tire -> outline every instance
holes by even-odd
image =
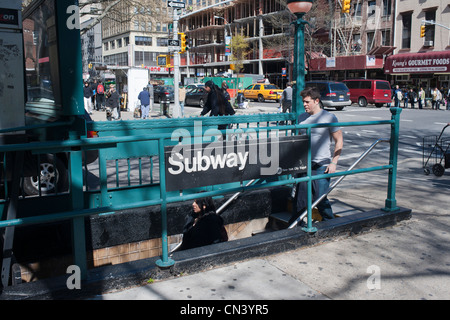
[[[358,105],[361,107],[366,107],[367,105],[367,101],[365,97],[359,97],[358,100]]]
[[[265,100],[263,96],[264,95],[259,94],[258,97],[258,102],[265,102]]]
[[[434,166],[433,164],[432,170],[433,174],[438,177],[442,176],[443,175],[445,171],[444,167],[440,164],[435,164]]]
[[[200,107],[203,108],[205,104],[204,100],[202,99],[200,99],[199,104]]]
[[[378,108],[380,108],[384,105],[381,103],[377,103],[374,105]]]
[[[336,110],[339,111],[343,110],[345,108],[342,106],[338,106],[340,107],[335,107]]]
[[[38,176],[24,177],[23,184],[23,189],[26,195],[39,195],[39,189],[41,190],[41,194],[44,195],[68,191],[69,187],[67,169],[63,162],[52,154],[46,154],[39,157],[40,162],[39,166],[40,182]],[[39,186],[39,181],[40,183],[40,189]]]

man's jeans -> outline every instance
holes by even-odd
[[[149,116],[149,112],[150,106],[148,105],[141,105],[141,113],[142,111],[141,118],[143,119],[147,119]]]
[[[312,203],[320,197],[320,196],[328,191],[330,182],[330,179],[321,179],[317,180],[312,180]],[[298,184],[297,195],[297,212],[301,214],[299,211],[305,210],[307,206],[307,182],[302,182]],[[323,219],[324,220],[329,220],[334,218],[332,208],[330,202],[326,196],[317,206],[317,208]],[[324,174],[326,169],[328,165],[314,165],[312,171],[312,176]]]

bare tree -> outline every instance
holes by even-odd
[[[302,17],[307,23],[305,26],[305,52],[308,66],[314,52],[325,55],[330,55],[331,44],[328,39],[327,35],[331,27],[331,23],[333,16],[334,1],[328,0],[314,0],[311,10]],[[267,18],[267,22],[273,26],[275,36],[264,41],[264,47],[272,52],[273,55],[282,56],[290,63],[292,63],[295,34],[295,28],[293,24],[296,21],[297,17],[289,11],[286,6],[286,10],[271,15]],[[286,5],[286,0],[277,0],[282,4]]]
[[[82,35],[106,18],[113,23],[130,23],[135,17],[139,17],[149,22],[168,22],[168,18],[167,15],[162,15],[160,11],[162,9],[166,9],[161,1],[157,0],[80,0],[80,16],[89,15],[94,19],[80,30]]]

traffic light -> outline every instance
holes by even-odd
[[[180,35],[180,43],[181,49],[180,53],[184,53],[187,49],[188,51],[187,44],[187,39],[185,33],[179,33]]]
[[[425,25],[421,25],[420,30],[420,36],[421,38],[425,37],[426,27]]]
[[[168,61],[168,56],[166,55],[158,55],[157,58],[157,65],[160,67],[167,67],[168,64],[170,64],[170,61]]]
[[[350,11],[351,4],[350,6],[350,4],[351,0],[342,0],[342,13],[349,13]]]

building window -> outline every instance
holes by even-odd
[[[391,6],[392,8],[391,0],[383,0],[383,15],[384,17],[392,15],[391,14]]]
[[[135,39],[135,44],[138,45],[147,46],[151,46],[152,44],[152,37],[140,36],[136,36]]]
[[[169,40],[166,38],[157,38],[157,46],[167,46],[167,41]]]
[[[425,41],[434,41],[435,37],[435,25],[433,24],[426,24]],[[436,12],[435,10],[425,11],[425,20],[435,22],[436,18]]]
[[[372,32],[367,32],[367,52],[368,52],[373,48],[374,40],[374,34],[376,33]]]
[[[368,18],[375,18],[376,2],[377,1],[369,1],[368,4],[367,15],[368,13]]]
[[[353,5],[353,14],[355,21],[361,21],[362,12],[361,7],[362,9],[362,4],[358,1],[357,3]]]
[[[403,13],[402,16],[402,49],[407,49],[411,48],[411,27],[412,13]]]
[[[391,35],[390,30],[382,30],[381,33],[382,38],[381,41],[381,45],[384,46],[391,46],[391,42],[390,37]]]

